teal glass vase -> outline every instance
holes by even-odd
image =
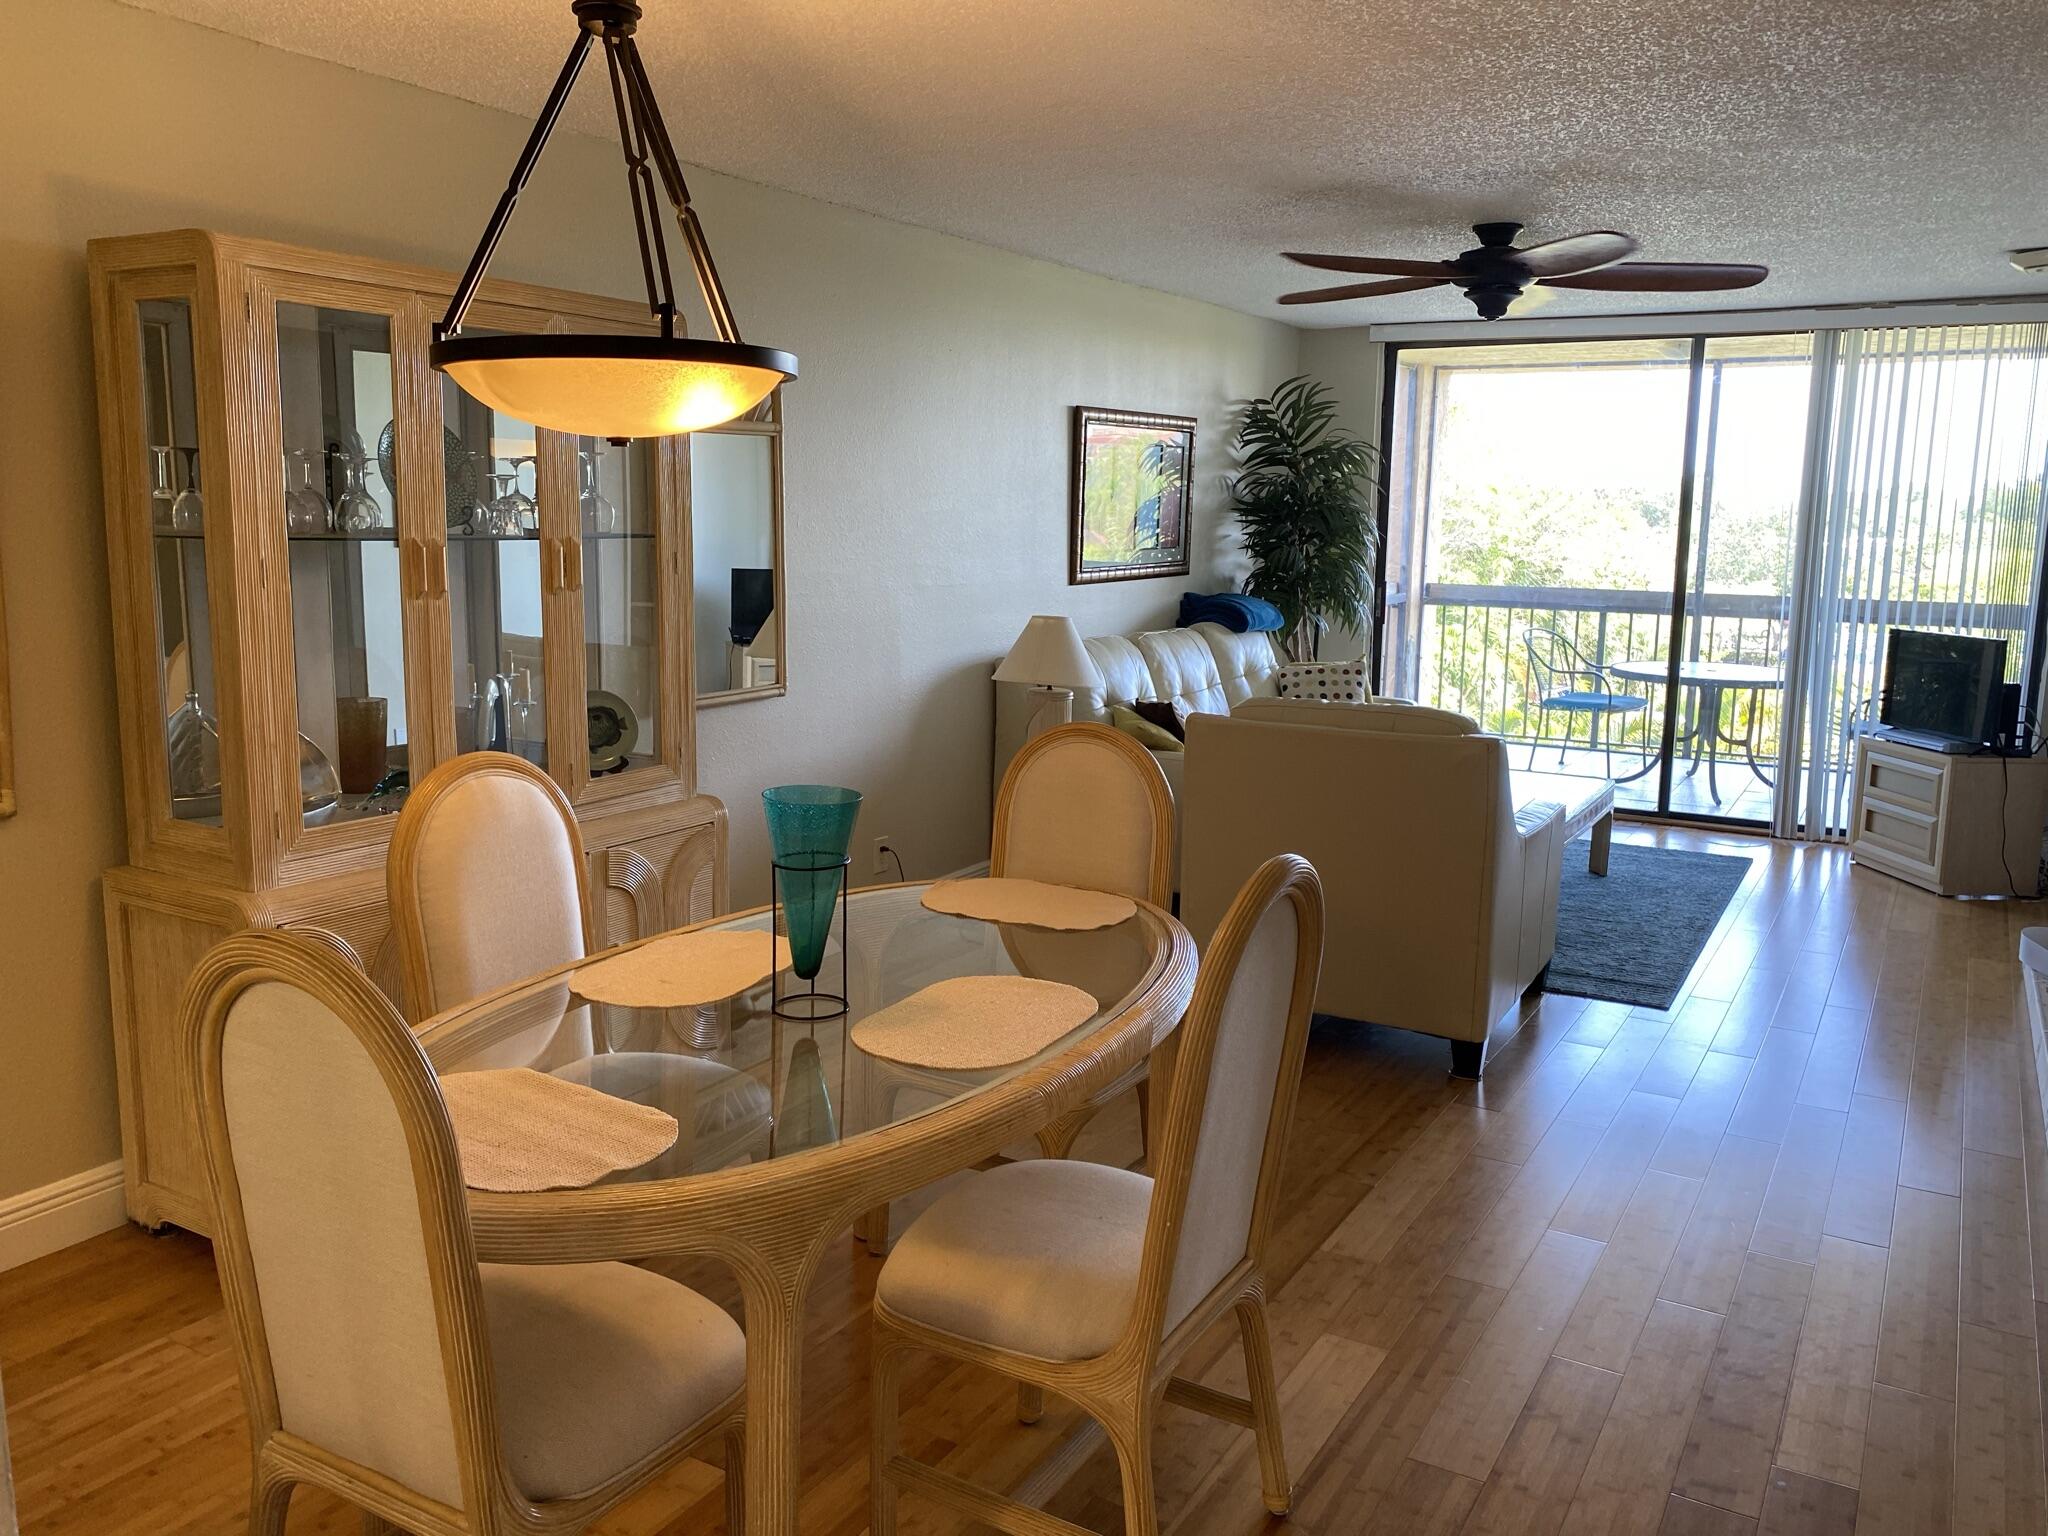
[[[856,790],[824,785],[786,785],[763,790],[764,809],[773,854],[776,894],[780,902],[797,977],[813,982],[822,966],[826,942],[846,873],[852,834],[863,798]]]

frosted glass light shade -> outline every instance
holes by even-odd
[[[433,343],[429,360],[478,401],[517,419],[571,435],[624,439],[672,435],[716,426],[749,412],[780,384],[796,376],[797,358],[777,349],[683,338],[558,334],[455,337]]]
[[[1052,688],[1093,689],[1102,687],[1102,677],[1090,658],[1070,617],[1039,614],[1031,618],[994,674],[994,681],[1022,683]]]

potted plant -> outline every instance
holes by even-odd
[[[1246,403],[1237,436],[1238,471],[1231,487],[1231,507],[1251,569],[1242,590],[1275,605],[1283,615],[1282,646],[1293,661],[1316,661],[1324,633],[1337,626],[1370,638],[1380,537],[1376,512],[1381,460],[1378,448],[1336,426],[1337,407],[1325,386],[1303,375],[1286,380],[1268,396]]]

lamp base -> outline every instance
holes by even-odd
[[[1073,689],[1034,684],[1027,692],[1033,706],[1024,736],[1027,741],[1046,731],[1072,722]]]

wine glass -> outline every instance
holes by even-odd
[[[171,522],[174,531],[182,533],[202,533],[204,529],[204,504],[199,488],[199,474],[198,470],[199,450],[195,447],[179,449],[186,461],[186,483],[173,502],[171,509]]]
[[[153,527],[160,532],[168,532],[174,529],[173,507],[176,499],[171,462],[172,447],[164,446],[150,446],[152,483],[150,495]]]
[[[492,477],[488,468],[490,458],[484,451],[471,449],[467,452],[472,468],[467,481],[469,506],[462,530],[466,534],[488,535],[494,531],[494,516],[491,497],[484,494]]]
[[[333,514],[324,494],[312,481],[310,455],[304,449],[293,449],[285,455],[288,487],[285,496],[285,517],[288,534],[316,534],[331,531]],[[296,484],[291,484],[293,466],[297,466]]]
[[[531,470],[535,491],[535,495],[529,495],[515,482],[519,523],[518,531],[523,534],[539,534],[539,510],[536,498],[538,490],[538,456],[530,456],[510,461],[516,472],[523,468]]]
[[[335,514],[343,531],[353,535],[363,535],[378,531],[385,526],[383,508],[367,488],[367,467],[365,459],[343,452],[344,486],[335,506]]]
[[[619,532],[620,522],[616,506],[602,494],[600,487],[598,450],[580,450],[578,456],[581,482],[580,505],[587,530],[600,535]]]
[[[500,536],[519,537],[526,531],[528,518],[532,517],[537,527],[537,504],[519,488],[519,464],[530,461],[514,459],[503,461],[512,466],[510,473],[494,471],[490,477],[499,487],[499,493],[492,502],[492,531]]]

